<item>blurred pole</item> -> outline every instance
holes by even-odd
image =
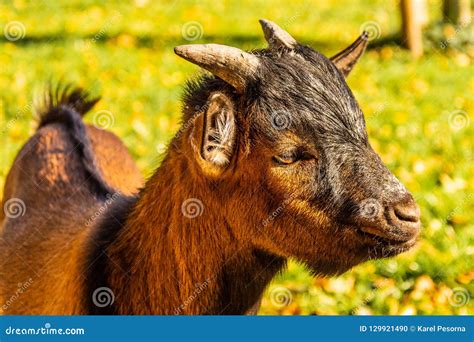
[[[403,43],[411,52],[414,57],[419,57],[423,55],[423,49],[422,28],[428,23],[428,17],[426,4],[426,0],[401,0],[402,25],[403,33]]]
[[[455,25],[467,23],[471,20],[470,15],[471,17],[470,11],[471,13],[470,4],[470,0],[444,0],[443,6],[443,10],[444,20]]]

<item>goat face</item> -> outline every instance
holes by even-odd
[[[367,259],[394,255],[413,247],[419,230],[419,210],[410,194],[385,166],[369,144],[363,115],[344,79],[364,50],[367,42],[364,35],[341,53],[329,59],[310,48],[299,44],[286,32],[271,22],[261,21],[271,48],[249,54],[234,48],[211,45],[178,47],[176,53],[209,70],[226,82],[234,89],[219,90],[219,80],[207,100],[203,114],[191,140],[201,170],[210,177],[228,177],[227,183],[236,184],[226,203],[232,212],[228,215],[231,225],[242,227],[239,233],[242,239],[247,239],[257,247],[285,257],[293,257],[306,263],[315,273],[328,274],[340,273]]]

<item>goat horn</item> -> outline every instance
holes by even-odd
[[[260,19],[259,21],[265,36],[265,38],[268,43],[270,48],[275,48],[284,47],[292,49],[297,46],[297,41],[287,32],[273,22],[265,19]]]
[[[330,59],[345,76],[349,76],[348,75],[352,68],[364,52],[369,42],[369,32],[363,31],[361,35],[348,47],[332,57]]]
[[[175,47],[174,52],[179,56],[194,64],[195,64],[207,70],[225,81],[234,87],[240,93],[244,92],[249,78],[253,77],[260,62],[256,56],[236,48],[217,44],[195,44],[191,45],[183,45]]]

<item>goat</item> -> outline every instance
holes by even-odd
[[[300,43],[273,22],[260,20],[269,48],[250,52],[215,44],[177,46],[174,53],[210,72],[188,83],[185,90],[182,127],[171,142],[159,167],[144,185],[127,151],[114,135],[83,124],[81,117],[96,101],[81,90],[52,91],[40,111],[40,128],[20,151],[6,180],[4,208],[12,198],[24,201],[24,215],[6,215],[3,219],[0,244],[0,292],[4,314],[253,314],[257,312],[263,292],[274,276],[284,269],[289,257],[307,265],[315,276],[339,274],[368,259],[393,256],[414,247],[420,229],[419,210],[411,195],[383,164],[368,142],[363,114],[345,80],[368,44],[367,34],[363,33],[354,43],[330,59]],[[17,296],[18,286],[26,283]]]

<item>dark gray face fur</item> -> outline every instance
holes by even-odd
[[[266,140],[265,144],[270,147],[273,157],[274,167],[285,169],[290,176],[294,167],[294,177],[301,177],[301,173],[308,173],[300,186],[306,188],[307,199],[311,204],[343,224],[352,225],[363,234],[370,234],[397,241],[409,241],[417,234],[419,227],[419,212],[410,194],[406,189],[385,166],[369,144],[363,114],[342,75],[330,60],[308,47],[300,46],[293,51],[265,51],[260,54],[262,66],[254,86],[255,93],[249,96],[254,98],[257,115],[254,114],[254,135]],[[289,157],[295,159],[295,163],[277,163],[281,154],[284,161]],[[307,163],[307,167],[295,166],[296,163]]]

